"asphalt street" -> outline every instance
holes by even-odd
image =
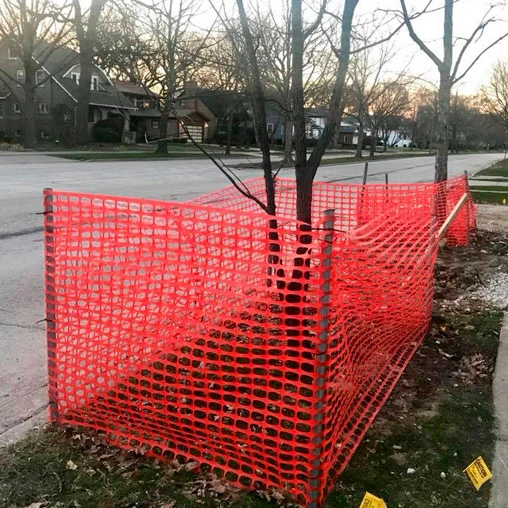
[[[196,160],[77,162],[39,154],[0,154],[0,444],[10,441],[23,431],[43,419],[46,412],[46,375],[43,277],[42,206],[42,189],[49,186],[56,189],[182,201],[229,184],[209,160]],[[384,182],[385,173],[389,174],[390,183],[428,181],[433,180],[434,164],[433,156],[402,159],[381,160],[369,163],[369,182]],[[449,165],[449,177],[461,174],[466,170],[471,174],[491,164],[503,156],[498,154],[452,155]],[[361,182],[364,163],[322,166],[318,173],[317,180],[332,181]],[[261,175],[260,169],[238,169],[238,175],[244,180]],[[291,169],[281,171],[281,176],[293,176]]]

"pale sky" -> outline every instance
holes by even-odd
[[[476,27],[491,4],[495,3],[501,5],[492,13],[503,19],[487,27],[483,36],[477,43],[471,45],[465,55],[460,68],[465,70],[479,52],[500,36],[508,32],[508,7],[505,2],[495,2],[491,0],[459,0],[454,7],[454,37],[468,37]],[[479,86],[487,81],[492,67],[498,60],[508,59],[508,37],[487,52],[457,86],[459,93],[471,94],[475,92]],[[431,82],[438,83],[438,74],[435,66],[410,38],[404,26],[401,34],[397,36],[401,59],[411,60],[411,68],[415,74],[422,75]],[[428,14],[413,22],[415,30],[421,39],[430,44],[431,48],[438,57],[442,59],[443,51],[442,45],[443,27],[443,10],[434,13]],[[380,6],[385,9],[394,9],[399,8],[400,4],[399,0],[360,0],[358,8],[359,13],[368,11]],[[427,4],[427,0],[407,0],[408,9],[422,7]],[[437,7],[444,4],[443,0],[434,0],[433,4]],[[459,55],[460,45],[454,52],[454,60]]]
[[[460,68],[465,70],[477,54],[497,38],[508,32],[508,6],[505,0],[458,0],[454,7],[454,37],[469,37],[491,4],[500,4],[493,13],[501,20],[489,25],[479,41],[471,45],[465,55]],[[417,46],[410,38],[405,27],[396,35],[395,44],[399,52],[398,60],[402,69],[410,62],[410,72],[438,85],[438,75],[435,65]],[[457,86],[459,93],[470,94],[475,93],[479,86],[487,82],[492,66],[499,60],[508,59],[508,37],[500,43],[488,51]],[[419,37],[429,44],[438,57],[442,59],[443,10],[423,16],[414,22],[414,28]],[[400,0],[360,0],[356,12],[356,18],[360,19],[375,12],[378,8],[390,10],[400,9]],[[209,6],[209,0],[203,0],[203,9],[207,12],[199,18],[199,24],[206,24],[213,16],[213,11]],[[409,11],[424,7],[429,0],[406,0]],[[269,5],[280,10],[283,0],[262,0],[261,4]],[[230,13],[234,11],[235,0],[225,0]],[[434,0],[431,8],[443,6],[443,0]],[[334,0],[329,0],[330,8],[343,4]],[[386,33],[390,31],[390,26],[385,24]],[[460,50],[460,46],[455,51],[455,58]],[[381,12],[377,16],[384,16]],[[219,5],[222,1],[216,0]],[[248,0],[244,3],[248,6]]]
[[[454,9],[454,37],[468,37],[477,25],[490,5],[495,4],[499,6],[493,13],[501,20],[488,26],[481,40],[470,46],[460,68],[465,69],[477,53],[508,30],[508,9],[507,0],[457,0]],[[410,70],[413,74],[421,76],[433,83],[438,84],[438,74],[435,66],[410,38],[405,27],[396,36],[395,43],[399,50],[398,60],[403,68],[410,62]],[[499,60],[508,60],[508,37],[485,54],[456,88],[460,93],[471,94],[475,93],[480,85],[487,82],[492,66]],[[424,15],[414,23],[415,30],[422,40],[430,44],[436,55],[442,59],[443,10],[433,13]],[[356,20],[373,13],[378,9],[400,9],[400,0],[360,0],[356,13]],[[204,28],[211,23],[215,16],[208,0],[202,0],[202,13],[196,19],[196,26]],[[409,10],[423,8],[429,0],[406,0]],[[258,0],[260,3],[280,10],[285,0]],[[341,9],[342,0],[328,0],[329,9]],[[235,0],[224,0],[229,13],[233,13],[235,9]],[[433,0],[432,7],[439,7],[444,4],[444,0]],[[222,0],[212,0],[218,6],[222,4]],[[90,0],[81,0],[84,5],[89,4]],[[459,52],[459,47],[455,52],[455,59]],[[385,25],[386,33],[391,26]],[[250,0],[245,0],[246,7]],[[318,0],[306,0],[310,2]]]

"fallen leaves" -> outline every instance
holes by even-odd
[[[78,467],[72,460],[68,460],[66,464],[66,468],[73,471],[77,469]]]

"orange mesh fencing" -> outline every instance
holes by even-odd
[[[237,485],[253,489],[276,487],[309,507],[320,507],[336,476],[340,474],[427,331],[431,310],[438,227],[468,188],[464,177],[440,184],[368,185],[314,184],[313,224],[303,249],[298,235],[303,225],[295,220],[295,181],[277,179],[277,217],[269,217],[231,187],[185,203],[177,203],[46,190],[44,194],[50,416],[53,421],[103,430],[113,445],[140,449],[161,459],[197,460],[204,468]],[[475,208],[470,199],[448,231],[449,243],[465,245],[474,223]],[[253,193],[262,198],[265,187],[261,178],[246,183]]]

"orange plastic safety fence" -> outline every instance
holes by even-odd
[[[276,180],[278,212],[275,219],[259,212],[255,204],[230,187],[184,204],[45,190],[46,285],[50,411],[53,421],[102,429],[114,445],[140,449],[161,459],[193,459],[230,482],[249,488],[277,487],[311,508],[320,506],[336,475],[341,472],[426,332],[430,317],[438,226],[467,190],[467,180],[457,179],[444,184],[388,185],[314,184],[314,221],[310,231],[295,220],[295,182],[289,179]],[[468,203],[449,230],[449,242],[465,245],[474,222],[474,205]],[[247,183],[254,195],[264,196],[261,178]]]

